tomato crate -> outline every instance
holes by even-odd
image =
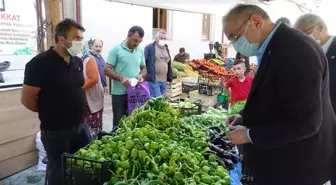
[[[112,174],[108,171],[112,166],[112,161],[100,161],[88,159],[80,157],[76,157],[75,154],[64,153],[62,156],[62,177],[63,185],[102,185],[106,182],[110,180]],[[100,140],[102,136],[107,135],[113,136],[113,134],[107,133],[99,133],[98,138]],[[88,148],[91,144],[91,143],[85,147],[83,148]]]

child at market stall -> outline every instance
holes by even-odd
[[[232,105],[234,103],[239,101],[243,101],[247,99],[248,95],[250,89],[252,84],[253,78],[252,76],[245,75],[246,70],[245,61],[240,59],[236,59],[233,64],[233,65],[232,69],[235,75],[234,77],[229,80],[225,83],[224,84],[225,91],[230,94],[231,98],[230,104]]]

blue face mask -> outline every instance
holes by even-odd
[[[247,40],[246,36],[247,28],[245,34],[238,39],[238,40],[233,43],[233,46],[235,50],[243,55],[248,57],[252,56],[256,56],[257,54],[258,49],[259,45],[258,41],[255,43],[251,43]],[[258,36],[257,41],[259,38],[259,33]],[[248,24],[248,26],[247,29],[249,26]]]

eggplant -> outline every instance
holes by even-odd
[[[225,165],[229,170],[233,170],[234,168],[234,163],[229,159],[222,158],[218,160],[220,160],[223,161]]]
[[[213,144],[210,143],[209,146],[210,149],[218,153],[224,153],[225,151],[217,146]]]
[[[207,129],[209,130],[214,130],[212,131],[216,132],[216,134],[220,133],[221,131],[220,127],[216,126],[212,126]]]

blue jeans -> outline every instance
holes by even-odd
[[[166,95],[167,83],[168,82],[148,82],[152,98],[153,97],[165,96]]]

